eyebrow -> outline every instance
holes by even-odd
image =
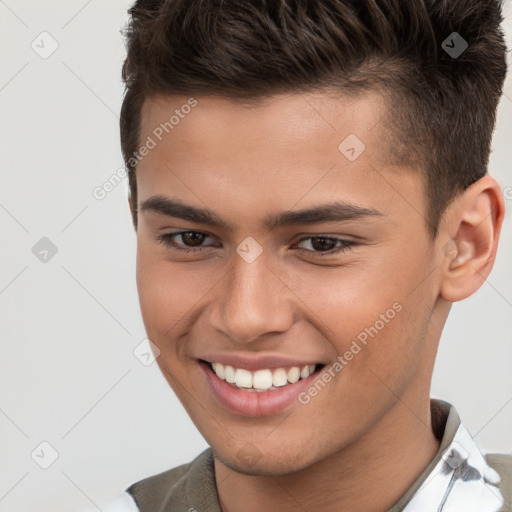
[[[301,210],[291,211],[285,211],[279,214],[265,217],[263,223],[266,228],[270,230],[286,226],[303,225],[354,220],[362,218],[384,216],[381,212],[375,209],[362,207],[344,202],[337,201],[332,203],[324,204]],[[177,199],[170,198],[160,195],[150,197],[142,202],[140,210],[144,212],[152,212],[193,222],[207,225],[213,228],[221,228],[231,232],[231,226],[215,213],[206,208],[200,208],[186,204]]]

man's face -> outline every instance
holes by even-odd
[[[193,108],[187,97],[170,97],[148,100],[143,107],[140,142],[150,148],[138,165],[137,281],[143,319],[149,339],[159,348],[158,365],[197,427],[222,462],[238,471],[256,474],[284,474],[304,468],[348,446],[383,421],[399,400],[412,403],[427,392],[439,331],[431,319],[439,292],[437,268],[441,252],[430,238],[425,224],[426,198],[420,171],[384,166],[390,148],[385,141],[386,102],[377,93],[353,99],[322,95],[282,94],[250,108],[221,98],[196,97]],[[155,195],[210,213],[215,225],[203,218],[168,216]],[[338,203],[337,215],[290,215]],[[216,377],[209,363],[224,363],[216,369],[231,381],[236,368],[253,372],[236,372],[239,386]],[[316,364],[314,373],[295,382],[298,368]],[[253,382],[261,388],[269,387],[269,374],[275,388],[263,392],[241,389]],[[178,248],[167,245],[157,237],[184,231],[172,239]],[[172,128],[161,129],[173,114]]]

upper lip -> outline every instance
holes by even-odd
[[[255,371],[263,369],[274,369],[286,367],[292,367],[296,366],[301,368],[308,365],[323,364],[316,360],[301,360],[284,355],[274,354],[249,355],[240,353],[220,353],[216,354],[212,354],[199,358],[200,359],[210,363],[220,363],[224,365],[229,365],[235,368],[245,369],[251,371]]]

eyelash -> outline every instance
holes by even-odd
[[[300,239],[296,244],[300,243],[306,240],[315,239],[324,239],[342,243],[340,247],[326,251],[315,251],[303,249],[299,249],[299,251],[307,253],[312,253],[321,257],[329,256],[335,254],[342,253],[352,249],[356,244],[356,242],[334,237],[322,235],[312,235]],[[205,233],[191,230],[186,231],[181,231],[173,233],[163,234],[156,236],[156,239],[165,246],[183,253],[194,253],[200,251],[202,247],[193,248],[183,247],[176,243],[173,239],[177,236],[189,233],[194,233],[209,236]]]

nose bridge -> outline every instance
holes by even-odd
[[[292,308],[286,293],[287,289],[271,268],[265,254],[261,254],[253,260],[245,258],[238,254],[234,254],[229,272],[223,281],[224,285],[217,298],[212,313],[211,324],[235,342],[248,343],[266,333],[283,332],[290,328],[293,322]]]

